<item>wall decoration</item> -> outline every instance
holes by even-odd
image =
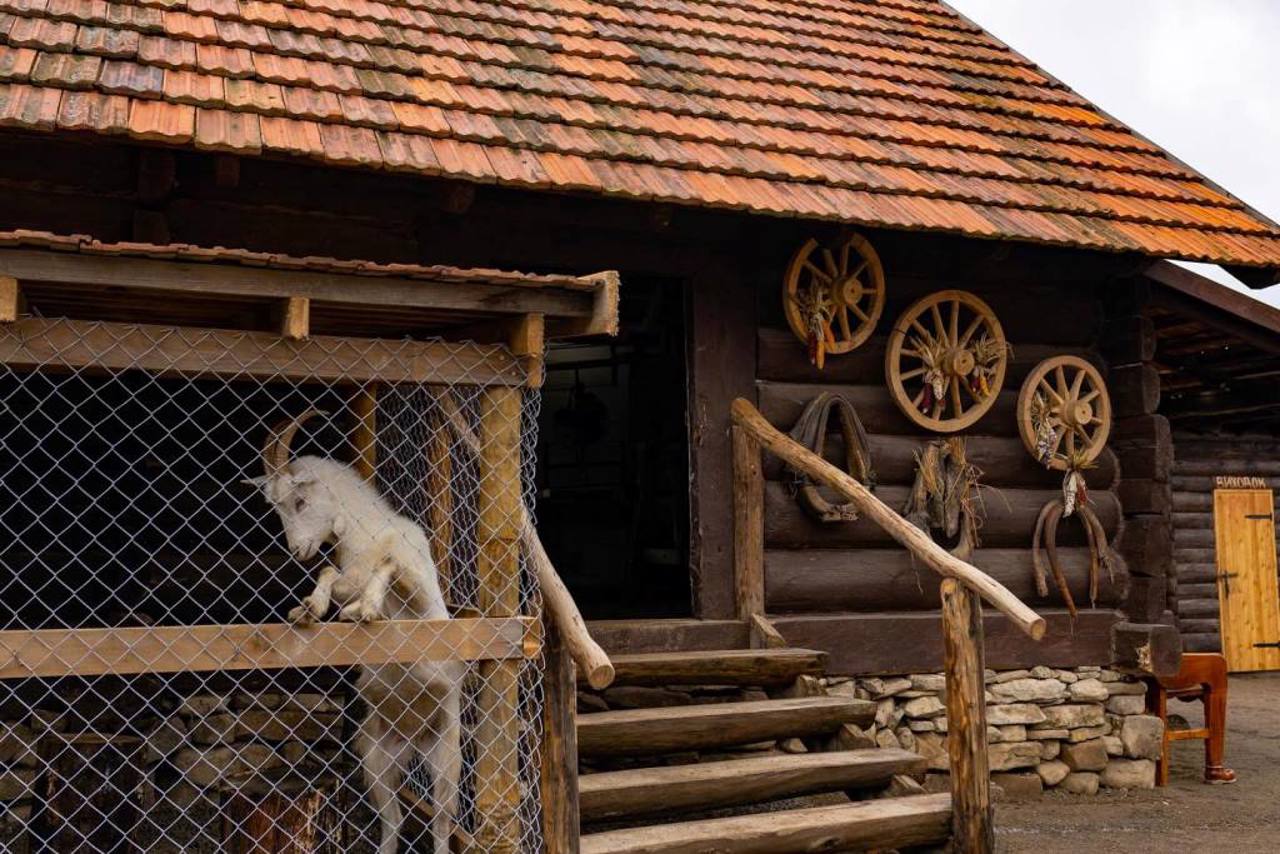
[[[1009,350],[1001,325],[990,307],[975,295],[961,290],[944,290],[918,300],[903,313],[892,330],[886,352],[886,380],[895,403],[915,424],[945,434],[962,430],[976,423],[991,407],[1002,388]]]
[[[875,474],[872,465],[867,434],[852,404],[843,396],[830,392],[822,392],[808,403],[788,435],[819,456],[823,457],[829,421],[833,415],[838,419],[845,452],[845,470],[868,488],[875,489]],[[797,499],[806,512],[817,521],[826,523],[857,521],[858,515],[855,504],[848,502],[836,505],[826,500],[811,479],[800,471],[792,469]]]
[[[960,537],[951,554],[967,561],[980,543],[978,533],[983,520],[984,510],[979,493],[981,472],[968,460],[965,440],[961,437],[930,440],[916,454],[916,477],[902,514],[907,520],[930,535],[939,530],[948,538]]]
[[[869,242],[859,234],[851,233],[828,246],[809,238],[793,256],[785,277],[783,300],[786,317],[793,332],[808,348],[810,361],[821,369],[827,355],[847,353],[864,343],[873,332],[883,310],[885,295],[884,273],[879,257]]]
[[[1089,466],[1102,451],[1111,430],[1112,414],[1110,399],[1101,374],[1091,363],[1079,357],[1063,355],[1046,359],[1034,368],[1021,387],[1017,408],[1019,432],[1028,451],[1047,468],[1067,472]]]

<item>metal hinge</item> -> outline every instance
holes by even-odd
[[[1261,513],[1263,514],[1246,514],[1244,518],[1248,520],[1271,520],[1272,518],[1271,514]]]
[[[1239,573],[1233,572],[1221,572],[1216,577],[1222,581],[1224,593],[1229,597],[1230,595],[1230,578],[1238,577]]]

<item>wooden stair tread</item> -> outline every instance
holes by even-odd
[[[583,821],[611,820],[638,816],[723,808],[810,794],[887,785],[894,775],[924,772],[927,760],[918,755],[901,749],[885,748],[802,754],[771,755],[685,765],[642,768],[587,774],[579,778],[580,810]]]
[[[825,669],[826,652],[796,648],[773,649],[743,649],[638,653],[610,656],[615,668],[615,685],[667,685],[686,684],[747,685],[768,687],[788,685],[801,675],[821,675]]]
[[[802,698],[597,712],[580,716],[577,722],[578,753],[583,756],[660,754],[684,750],[729,746],[787,737],[814,735],[834,731],[845,722],[866,726],[874,719],[876,704],[870,701],[838,697]]]
[[[624,829],[584,835],[581,840],[581,854],[702,854],[711,850],[723,854],[775,854],[779,852],[836,851],[891,848],[942,843],[948,838],[952,803],[948,793],[881,799],[827,807],[818,807]]]

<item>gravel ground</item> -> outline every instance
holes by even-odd
[[[1202,741],[1175,742],[1170,786],[1152,791],[1102,791],[1092,798],[1049,792],[1036,801],[998,804],[996,817],[998,847],[1001,852],[1045,854],[1146,854],[1201,850],[1221,854],[1240,854],[1280,850],[1280,673],[1238,675],[1231,677],[1225,764],[1237,772],[1238,782],[1227,786],[1211,786],[1200,783],[1203,764]],[[1200,703],[1171,702],[1170,712],[1183,715],[1193,725],[1201,725]]]

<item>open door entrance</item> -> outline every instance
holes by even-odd
[[[683,289],[678,281],[625,276],[619,336],[612,339],[556,344],[549,350],[539,427],[538,527],[549,555],[588,619],[690,616],[691,592],[688,564],[688,453]]]
[[[1214,517],[1222,647],[1231,672],[1280,669],[1280,595],[1277,588],[1277,548],[1273,515],[1273,494],[1271,489],[1215,489],[1214,494]]]

